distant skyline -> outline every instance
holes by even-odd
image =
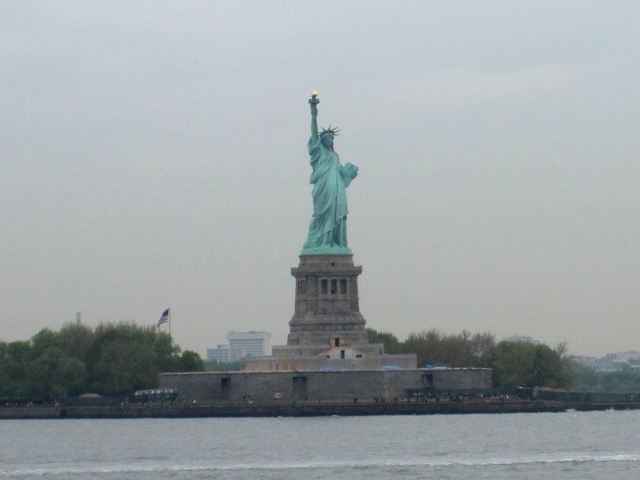
[[[463,330],[530,336],[551,345],[567,340],[571,354],[589,355],[640,349],[640,91],[640,5],[636,2],[367,2],[60,2],[6,1],[0,7],[0,320],[2,341],[26,339],[45,327],[57,329],[80,312],[87,325],[119,320],[154,326],[165,307],[171,307],[173,337],[184,348],[201,352],[222,342],[228,330],[268,330],[274,345],[285,343],[293,308],[294,280],[290,275],[305,238],[312,209],[306,144],[309,133],[308,97],[312,89],[320,92],[319,124],[340,126],[335,148],[343,161],[357,164],[360,176],[349,188],[349,244],[363,272],[359,279],[361,309],[369,327],[403,336],[432,327],[451,334]]]

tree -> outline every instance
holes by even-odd
[[[142,327],[132,324],[123,323],[115,325],[101,325],[97,327],[95,332],[96,338],[89,354],[91,369],[91,386],[98,393],[110,395],[130,392],[140,389],[156,388],[158,384],[158,372],[163,371],[174,371],[179,362],[177,347],[172,346],[170,337],[165,334],[159,334],[154,327]]]
[[[501,386],[533,386],[532,372],[534,353],[533,344],[518,342],[513,342],[501,341],[497,345],[494,351],[490,365],[493,370],[493,379],[494,385]]]
[[[561,359],[556,352],[546,345],[542,344],[535,345],[532,376],[533,381],[533,385],[537,386],[560,387],[564,386],[562,379],[563,367]]]
[[[521,342],[513,342],[503,341],[498,343],[493,353],[490,365],[493,370],[494,384],[500,386],[523,386],[532,387],[536,386],[559,387],[567,387],[569,383],[569,378],[567,374],[568,367],[559,354],[546,345]]]
[[[579,390],[585,391],[608,392],[636,392],[640,391],[640,370],[627,366],[622,367],[620,370],[608,372],[598,371],[590,367],[574,363],[573,368],[574,375],[573,379],[573,387]]]
[[[372,328],[366,328],[369,343],[381,343],[384,345],[384,349],[385,353],[393,354],[397,353],[401,353],[402,349],[399,339],[393,334],[389,332],[378,331]]]
[[[478,357],[474,354],[473,345],[471,341],[471,336],[468,331],[464,330],[459,334],[447,335],[443,335],[441,348],[442,352],[442,363],[451,367],[462,367],[466,366],[471,367],[480,366]]]
[[[46,328],[41,330],[35,335],[31,338],[32,352],[32,357],[35,361],[42,353],[50,347],[57,345],[58,335],[50,329]]]
[[[487,365],[491,353],[495,345],[495,337],[491,334],[487,333],[471,335],[468,331],[463,331],[458,334],[446,335],[435,329],[410,334],[406,341],[400,343],[401,352],[414,353],[418,356],[418,365],[432,364],[453,367],[482,367]]]
[[[413,353],[417,355],[418,365],[422,366],[426,364],[440,364],[444,362],[444,351],[442,347],[443,334],[434,329],[410,334],[406,340],[402,343],[402,350],[406,353]]]
[[[88,355],[95,340],[95,335],[92,329],[82,324],[68,323],[61,328],[57,334],[56,343],[64,353],[77,359],[86,362]]]
[[[58,346],[49,346],[30,366],[28,372],[29,384],[31,388],[29,400],[51,400],[81,393],[84,389],[86,377],[86,367],[84,363],[66,354]]]
[[[136,390],[158,387],[159,372],[188,371],[202,371],[206,367],[197,352],[186,351],[180,355],[180,348],[174,344],[169,334],[159,332],[153,327],[142,327],[134,324],[123,323],[119,324],[103,324],[93,329],[83,325],[67,324],[57,332],[47,329],[41,330],[27,342],[0,343],[0,400],[38,401],[79,394],[91,391],[106,395],[131,393]]]
[[[7,400],[29,400],[30,389],[27,374],[31,360],[32,352],[31,343],[24,341],[18,341],[9,343],[0,343],[0,398]]]
[[[181,371],[181,364],[179,356],[180,352],[180,347],[174,344],[171,336],[164,332],[158,332],[153,328],[152,346],[154,361],[158,373],[163,372],[168,372]]]
[[[198,353],[191,351],[187,350],[181,353],[180,362],[181,366],[180,370],[187,372],[194,372],[205,371],[205,366],[204,362]]]
[[[492,353],[496,346],[495,335],[488,332],[478,333],[471,337],[471,342],[473,355],[478,358],[481,366],[487,366],[489,362]]]

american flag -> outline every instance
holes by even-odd
[[[170,309],[168,307],[162,314],[160,318],[157,323],[157,328],[158,328],[163,324],[168,322],[169,320]]]

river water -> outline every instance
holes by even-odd
[[[521,414],[284,418],[166,419],[101,420],[34,420],[0,421],[0,478],[18,479],[125,480],[190,479],[311,479],[541,479],[640,479],[640,411],[607,411]]]

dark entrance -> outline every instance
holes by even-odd
[[[297,376],[293,378],[293,398],[296,400],[307,400],[307,377],[303,376]]]
[[[422,381],[425,388],[429,388],[429,389],[433,388],[433,375],[431,374],[423,374],[422,377]]]
[[[221,379],[221,398],[227,400],[225,399],[229,399],[231,387],[231,378],[229,377],[224,377],[222,378]]]

